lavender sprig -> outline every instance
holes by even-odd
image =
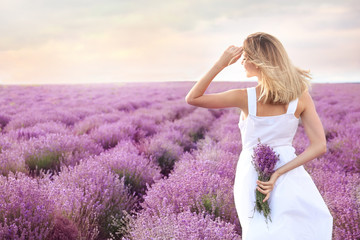
[[[254,165],[255,169],[258,174],[258,180],[263,181],[269,181],[272,174],[273,174],[276,163],[279,161],[279,154],[276,154],[272,148],[266,144],[262,144],[259,137],[258,141],[260,141],[254,149],[254,155],[252,155],[252,164]],[[265,200],[266,195],[260,192],[256,188],[256,198],[254,210],[256,209],[259,212],[263,212],[265,218],[267,224],[269,218],[271,222],[270,212],[270,208],[268,202],[269,201],[263,202],[264,198]]]

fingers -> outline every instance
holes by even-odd
[[[257,181],[257,185],[261,186],[263,188],[270,188],[268,187],[273,188],[274,186],[275,185],[271,182],[267,182]]]
[[[242,51],[243,47],[242,46],[238,47],[234,45],[231,45],[227,48],[229,49],[233,48],[234,49],[241,49]]]
[[[265,182],[258,180],[256,181],[257,185],[256,189],[260,192],[267,196],[263,199],[263,202],[267,201],[270,197],[270,194],[274,187],[274,179],[273,181],[272,179],[266,182]]]
[[[265,184],[270,182],[266,182],[258,180],[257,179],[257,183]]]
[[[270,196],[271,190],[262,190],[261,188],[257,187],[257,190],[265,195],[266,195],[266,196],[263,201],[264,202],[268,200]]]
[[[273,189],[274,185],[270,182],[263,182],[258,180],[257,183],[257,190],[262,193],[265,194],[266,194],[270,193]]]
[[[231,45],[226,49],[221,58],[220,62],[224,63],[225,66],[228,66],[236,62],[241,56],[243,52],[243,48],[241,47],[237,47],[233,45]]]
[[[273,189],[272,186],[268,186],[260,185],[258,183],[258,186],[262,189],[266,190],[271,189]]]
[[[259,187],[255,188],[260,192],[264,194],[267,194],[271,192],[273,190],[271,189],[266,189],[266,190]]]
[[[236,62],[241,56],[241,54],[238,54],[238,55],[234,57],[229,61],[228,65],[230,65]]]
[[[268,193],[263,201],[264,202],[268,200],[270,196],[270,193]]]
[[[243,51],[243,48],[241,47],[237,47],[233,45],[229,46],[227,50],[230,51],[234,52],[235,53],[239,53]]]

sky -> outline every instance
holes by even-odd
[[[301,0],[297,1],[279,0],[269,1],[259,0],[103,0],[4,0],[0,2],[0,84],[64,84],[126,82],[197,81],[208,71],[229,45],[241,46],[247,35],[256,32],[267,32],[281,41],[294,65],[310,71],[314,82],[360,82],[360,1],[354,0],[332,1]],[[213,81],[256,81],[256,79],[247,79],[240,60],[219,73]]]

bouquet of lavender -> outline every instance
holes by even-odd
[[[252,162],[258,174],[258,180],[263,181],[269,181],[272,174],[273,174],[274,170],[276,164],[279,159],[279,154],[276,154],[273,149],[269,146],[261,143],[259,137],[258,141],[260,141],[254,149],[254,154],[252,157]],[[270,212],[270,208],[268,202],[269,201],[263,202],[266,195],[260,192],[256,188],[256,200],[254,210],[256,209],[259,212],[263,211],[265,218],[267,224],[268,222],[268,217],[271,222]]]

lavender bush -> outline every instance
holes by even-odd
[[[97,128],[105,123],[112,123],[120,120],[122,116],[123,116],[127,113],[119,111],[117,112],[103,113],[95,114],[88,116],[84,119],[74,124],[73,130],[75,134],[80,135],[85,134],[89,134],[92,130]]]
[[[151,159],[155,164],[161,168],[161,174],[167,177],[172,170],[176,161],[178,161],[181,155],[184,151],[184,147],[182,146],[182,142],[190,142],[189,138],[183,137],[180,132],[172,129],[168,131],[159,133],[154,135],[150,138],[144,139],[140,147],[140,150],[143,151],[147,158]]]
[[[119,141],[124,140],[128,140],[133,139],[134,135],[135,135],[136,131],[135,127],[131,124],[131,122],[124,119],[123,121],[116,122],[114,123],[104,124],[90,133],[90,137],[97,143],[101,145],[104,149],[109,149],[115,147]]]
[[[56,198],[49,199],[46,191],[40,187],[43,182],[31,178],[22,173],[10,173],[7,177],[1,176],[0,177],[0,239],[48,239],[55,223],[54,221],[55,209],[54,207]]]
[[[59,171],[62,165],[73,166],[82,159],[94,154],[95,155],[99,154],[103,149],[86,136],[79,136],[55,134],[46,134],[48,135],[37,138],[33,138],[22,144],[20,149],[25,163],[30,172],[38,174],[40,169],[49,170],[53,172]]]
[[[204,133],[208,128],[214,118],[214,115],[203,110],[197,110],[181,119],[171,122],[167,122],[165,123],[162,131],[150,138],[145,139],[141,143],[141,149],[145,154],[160,166],[161,172],[164,176],[168,176],[173,169],[175,164],[178,160],[180,155],[185,151],[189,151],[192,149],[196,148],[196,142],[204,137]]]
[[[112,172],[118,175],[120,179],[124,177],[124,182],[128,187],[131,192],[136,194],[138,197],[142,197],[144,195],[148,185],[150,185],[155,181],[161,178],[160,170],[151,160],[146,158],[143,154],[141,154],[132,141],[120,141],[122,142],[109,151],[105,152],[94,159],[94,161],[104,164],[104,166],[109,168]]]
[[[48,121],[50,122],[42,122],[38,123],[31,127],[23,127],[12,130],[7,133],[7,136],[17,140],[28,140],[31,138],[37,138],[41,136],[44,136],[50,133],[69,134],[69,130],[66,126],[66,125],[60,122]]]
[[[241,232],[240,227],[237,217],[233,200],[233,193],[232,189],[234,178],[234,171],[237,157],[230,153],[218,148],[215,143],[210,138],[206,137],[199,141],[199,148],[183,154],[180,159],[176,164],[174,170],[169,176],[169,178],[161,180],[155,183],[149,190],[142,205],[146,209],[150,209],[157,211],[163,199],[167,199],[167,207],[178,213],[188,210],[197,213],[205,213],[214,219],[218,217],[225,221],[235,224],[237,232]]]
[[[130,228],[132,229],[125,239],[174,239],[178,240],[187,239],[198,239],[231,240],[241,239],[239,235],[237,235],[232,224],[224,222],[218,218],[214,220],[209,215],[197,214],[193,213],[189,210],[178,213],[172,211],[168,208],[166,203],[165,203],[159,207],[158,212],[146,211],[142,212],[136,219],[131,222]]]
[[[24,172],[24,173],[28,172],[24,163],[24,160],[21,152],[18,148],[20,142],[6,135],[0,135],[0,175],[4,175],[5,176],[10,172]]]
[[[48,191],[51,198],[57,199],[56,206],[62,213],[66,217],[72,220],[76,225],[79,230],[80,239],[101,239],[109,237],[111,233],[118,230],[111,225],[113,217],[121,219],[124,215],[123,211],[129,212],[136,205],[136,198],[130,194],[124,182],[124,177],[120,179],[117,175],[113,173],[101,163],[91,159],[86,161],[81,161],[80,164],[74,167],[63,168],[59,175],[55,177],[53,181],[49,183]]]
[[[7,221],[0,219],[1,229],[0,238],[29,239],[26,234],[30,234],[36,239],[63,239],[121,239],[125,234],[128,239],[167,239],[240,239],[241,227],[236,214],[232,193],[236,162],[241,151],[241,138],[238,126],[240,109],[209,109],[199,108],[186,104],[184,99],[193,82],[159,83],[128,83],[124,85],[108,84],[97,85],[19,86],[0,86],[0,173],[1,183],[0,214]],[[328,150],[324,155],[304,165],[314,180],[334,218],[333,240],[360,239],[359,143],[360,125],[360,84],[314,84],[311,94],[324,127]],[[309,143],[301,121],[293,143],[297,155],[305,150]],[[208,93],[253,86],[254,83],[214,83],[208,87]],[[36,197],[40,200],[32,203],[27,195]],[[54,171],[43,175],[41,169]],[[26,209],[34,209],[30,216]]]
[[[163,199],[167,198],[167,207],[177,213],[187,210],[199,213],[204,211],[215,217],[221,217],[229,221],[234,220],[236,214],[232,206],[234,205],[231,181],[220,177],[219,175],[210,173],[198,168],[198,166],[194,166],[185,172],[171,174],[168,179],[164,179],[157,182],[149,189],[142,204],[143,208],[150,209],[157,211]]]
[[[232,152],[224,150],[220,145],[208,136],[204,136],[206,137],[198,142],[198,149],[187,152],[182,155],[180,161],[175,164],[174,173],[180,173],[185,172],[189,169],[193,168],[200,169],[196,171],[205,171],[214,174],[218,174],[222,178],[226,178],[233,182],[235,177],[234,172],[236,168],[236,164],[239,156],[232,153]]]
[[[239,117],[240,111],[237,109],[232,109],[223,114],[223,116],[215,120],[212,125],[214,125],[205,134],[210,137],[216,144],[218,148],[231,153],[237,156],[238,158],[241,151],[242,145],[240,134],[238,127]]]
[[[11,117],[5,114],[0,114],[0,129],[3,129],[8,123],[11,119]]]

